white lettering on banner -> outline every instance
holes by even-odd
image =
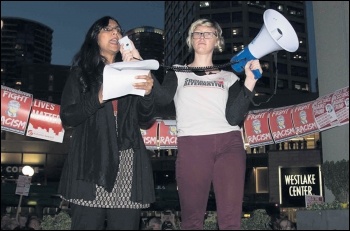
[[[31,117],[34,119],[45,121],[52,123],[61,124],[61,122],[60,118],[58,114],[54,114],[46,112],[40,111],[33,109],[32,112]]]
[[[310,186],[293,186],[289,187],[289,195],[292,196],[299,196],[312,195],[312,187]]]
[[[308,109],[310,106],[310,104],[306,104],[308,105],[300,106],[295,108],[294,111],[296,111],[296,112]]]
[[[2,97],[4,98],[8,98],[18,101],[22,102],[26,102],[29,97],[23,95],[19,95],[19,94],[4,90]]]
[[[248,120],[261,119],[265,117],[266,112],[261,112],[263,113],[255,114],[248,114],[247,119]]]
[[[315,181],[315,174],[308,174],[306,175],[285,175],[285,179],[286,185],[299,185],[312,184],[316,184]]]
[[[49,110],[53,110],[55,109],[55,105],[51,103],[46,102],[37,100],[34,100],[34,107],[36,107]]]
[[[145,145],[152,144],[154,144],[155,145],[157,141],[157,138],[155,137],[143,137],[143,138]]]
[[[289,109],[285,109],[285,110],[274,111],[272,112],[272,116],[275,116],[287,114],[289,111]]]
[[[303,133],[307,131],[316,130],[317,128],[316,124],[314,123],[309,123],[311,124],[306,124],[301,126],[295,127],[296,133],[298,134]]]
[[[264,133],[266,134],[262,134],[251,136],[246,137],[248,138],[248,142],[251,143],[255,143],[264,141],[272,139],[271,138],[271,134],[269,133]]]
[[[9,126],[13,128],[25,129],[27,123],[23,121],[17,119],[11,118],[6,118],[5,116],[1,116],[1,124],[4,125]]]
[[[278,138],[277,139],[282,137],[286,137],[289,136],[294,135],[294,128],[289,128],[291,129],[285,129],[280,131],[274,132],[272,133],[274,138]]]
[[[160,144],[176,144],[177,140],[177,137],[160,137]]]

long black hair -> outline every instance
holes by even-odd
[[[98,35],[102,29],[108,25],[110,20],[116,21],[119,26],[118,21],[114,18],[109,16],[105,16],[95,21],[86,34],[85,39],[80,49],[73,58],[72,63],[71,69],[76,69],[80,72],[79,75],[79,81],[81,84],[83,94],[84,93],[93,89],[97,89],[102,83],[103,77],[103,69],[105,65],[106,58],[100,54],[100,48],[98,44]],[[121,56],[119,51],[114,61],[121,61]]]

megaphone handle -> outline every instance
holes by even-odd
[[[252,70],[253,74],[254,74],[254,78],[257,79],[261,78],[262,76],[262,75],[258,69],[254,70]]]

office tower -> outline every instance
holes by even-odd
[[[22,85],[21,70],[22,65],[27,64],[51,64],[52,42],[52,38],[53,30],[47,26],[41,23],[26,19],[14,17],[2,17],[4,24],[2,29],[1,46],[1,84],[13,88],[20,90]]]

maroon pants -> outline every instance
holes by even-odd
[[[216,201],[219,229],[224,230],[240,229],[242,208],[246,162],[246,156],[240,131],[236,131],[227,133],[201,136],[187,136],[178,138],[178,154],[176,162],[176,176],[178,188],[181,210],[181,228],[185,230],[202,230],[211,184],[213,185]]]

